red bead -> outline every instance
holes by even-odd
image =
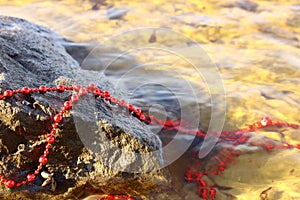
[[[55,137],[53,135],[49,135],[49,137],[48,135],[46,139],[48,144],[53,144],[55,141]]]
[[[30,93],[31,91],[31,89],[27,87],[23,87],[21,90],[21,93],[26,95]]]
[[[42,94],[47,92],[47,87],[43,85],[39,87],[39,92],[42,93]]]
[[[46,149],[51,149],[51,145],[49,144],[47,144],[46,147]]]
[[[8,188],[13,188],[15,185],[15,181],[11,180],[7,180],[6,183],[5,183]]]
[[[35,180],[35,174],[28,174],[27,177],[28,182],[31,182]]]
[[[110,93],[108,91],[104,91],[103,95],[104,93],[104,97],[110,97]]]
[[[60,123],[62,120],[62,115],[60,114],[56,114],[53,119],[55,119],[53,120],[57,123]]]
[[[64,92],[65,89],[64,86],[60,84],[60,85],[57,86],[57,91],[61,93]]]
[[[114,97],[111,97],[110,100],[112,104],[116,104],[118,101],[119,100]]]
[[[25,180],[21,182],[23,185],[24,185],[28,182]]]
[[[134,110],[134,106],[132,104],[128,104],[127,107],[130,112]]]
[[[78,91],[83,87],[81,85],[77,85],[73,88],[77,91]]]
[[[206,187],[207,186],[207,182],[205,180],[201,179],[199,181],[201,185],[201,186]]]
[[[99,89],[95,89],[94,92],[95,97],[99,97],[102,93],[103,92]]]
[[[141,114],[141,109],[137,108],[134,110],[134,111],[137,116],[140,116]]]
[[[87,88],[88,92],[90,92],[94,91],[94,90],[96,87],[96,85],[92,83],[90,84],[89,84]]]
[[[43,154],[41,157],[40,155],[39,162],[40,164],[44,165],[48,162],[47,156],[46,158]],[[40,167],[42,165],[38,166]]]
[[[267,151],[269,151],[273,150],[275,146],[273,145],[275,144],[273,144],[269,143],[271,144],[266,144],[265,147]]]
[[[23,184],[21,183],[17,183],[16,186],[19,187]]]
[[[1,180],[2,183],[6,183],[7,181],[8,180],[2,177]]]
[[[143,115],[139,115],[141,116],[139,117],[141,121],[145,121],[146,119],[145,115],[141,114]]]
[[[202,189],[201,197],[206,200],[209,198],[207,198],[208,196],[208,190],[206,189]]]
[[[210,195],[213,197],[215,197],[216,194],[216,190],[215,189],[211,189],[210,191]]]
[[[66,101],[65,103],[64,101],[64,106],[65,110],[69,110],[72,109],[72,102],[70,101]]]
[[[11,90],[6,90],[5,92],[4,90],[3,96],[8,98],[12,97],[13,93]]]
[[[71,96],[71,101],[73,102],[77,102],[79,100],[79,96],[78,95],[75,95]]]
[[[126,101],[122,99],[122,101],[121,99],[119,103],[121,104],[119,105],[125,107],[126,105]]]
[[[92,83],[87,86],[90,88],[96,88],[96,85],[93,83]]]
[[[86,88],[81,88],[78,93],[79,96],[82,96],[87,94],[87,92]]]

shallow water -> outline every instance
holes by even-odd
[[[81,63],[83,68],[96,71],[100,78],[102,73],[107,74],[117,87],[127,89],[126,98],[136,105],[145,108],[150,108],[151,112],[161,117],[182,118],[199,122],[202,129],[207,129],[210,121],[211,107],[216,108],[215,118],[222,118],[225,100],[227,104],[224,129],[228,130],[240,128],[264,116],[285,121],[299,123],[300,101],[300,2],[296,0],[256,1],[212,0],[199,3],[192,1],[186,2],[177,0],[172,4],[157,0],[150,3],[143,1],[71,1],[36,1],[0,0],[0,14],[19,17],[47,27],[74,42],[91,45],[92,53],[84,57]],[[220,176],[213,177],[217,185],[228,186],[233,188],[224,192],[241,199],[259,199],[259,193],[272,186],[273,190],[268,199],[300,199],[299,183],[300,167],[299,152],[286,150],[271,154],[259,152],[243,155]],[[290,142],[300,142],[299,131],[282,130]],[[186,199],[196,199],[195,189],[190,183],[183,187],[187,194]],[[278,133],[260,133],[274,139],[278,139]],[[221,194],[220,199],[232,198]],[[211,103],[211,97],[216,101]]]

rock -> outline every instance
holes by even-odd
[[[107,11],[107,15],[110,20],[112,20],[121,19],[124,15],[125,17],[126,13],[130,10],[128,9],[115,8],[111,8]]]
[[[248,0],[238,0],[234,2],[230,2],[224,7],[237,7],[244,10],[252,12],[256,12],[258,7],[260,6],[256,3],[252,1]]]
[[[41,199],[82,198],[88,195],[87,191],[103,194],[112,193],[130,194],[136,196],[142,196],[146,199],[155,191],[171,190],[169,176],[166,170],[159,170],[160,165],[163,161],[160,148],[161,144],[159,138],[153,134],[146,125],[119,108],[104,101],[95,102],[93,97],[87,97],[74,108],[73,114],[67,113],[59,130],[58,137],[50,152],[46,166],[42,169],[44,178],[39,175],[35,181],[19,188],[8,190],[2,185],[0,189],[0,198]],[[86,84],[90,81],[94,80],[99,88],[109,90],[116,98],[124,97],[124,93],[116,89],[104,76],[100,80],[98,75],[86,70],[81,70],[78,64],[66,51],[62,44],[63,38],[45,28],[30,23],[22,19],[0,16],[0,51],[0,88],[2,92],[8,89],[18,89],[25,86],[32,87],[37,87],[41,85],[54,86],[58,83],[69,84],[75,83]],[[38,159],[44,148],[46,135],[51,129],[51,116],[59,111],[64,101],[70,97],[71,93],[61,94],[54,92],[45,94],[17,95],[7,100],[0,100],[0,148],[1,152],[0,165],[0,173],[17,181],[24,180],[27,173],[32,173],[38,165]],[[45,180],[45,174],[49,176],[49,180]],[[152,156],[144,157],[148,153]]]
[[[248,0],[238,0],[235,5],[240,8],[251,12],[256,12],[259,5],[256,3],[252,1]]]

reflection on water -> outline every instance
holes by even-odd
[[[45,26],[74,42],[80,43],[87,51],[77,57],[84,68],[108,75],[117,86],[128,89],[128,97],[134,104],[144,107],[152,107],[152,112],[161,115],[165,112],[174,119],[178,118],[178,100],[182,109],[186,110],[186,119],[192,118],[195,107],[199,106],[201,127],[206,129],[210,120],[210,93],[217,92],[219,88],[209,89],[205,78],[212,80],[215,78],[207,73],[204,78],[202,73],[210,72],[212,64],[207,65],[204,54],[198,54],[193,43],[189,43],[187,39],[179,39],[158,31],[147,32],[143,34],[121,37],[123,33],[138,27],[146,27],[165,28],[182,34],[198,43],[219,68],[226,93],[227,103],[225,129],[235,129],[266,115],[279,120],[299,123],[300,101],[300,48],[300,8],[298,0],[254,1],[247,0],[199,1],[176,1],[172,4],[158,0],[151,3],[143,1],[77,1],[73,0],[57,1],[36,1],[0,0],[0,14],[20,17]],[[300,199],[298,178],[299,174],[299,152],[287,150],[272,154],[257,152],[241,156],[222,176],[214,177],[214,181],[222,186],[231,186],[227,193],[240,199],[252,199],[253,195],[259,199],[260,192],[271,187],[268,199]],[[195,58],[196,66],[203,70],[197,74],[193,65],[179,55],[165,51],[166,47],[177,48],[191,57]],[[282,130],[290,142],[299,141],[299,131]],[[190,190],[196,189],[186,184],[183,191],[187,193],[186,199],[198,198]],[[267,137],[277,139],[277,133],[266,133]],[[157,48],[163,43],[164,49]],[[143,50],[132,47],[143,47]],[[229,198],[225,195],[219,198]]]

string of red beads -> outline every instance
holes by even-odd
[[[69,100],[64,102],[63,106],[57,114],[53,116],[53,121],[52,128],[49,134],[47,135],[45,149],[43,153],[39,158],[39,164],[34,172],[30,174],[27,174],[26,179],[20,182],[15,182],[14,180],[5,178],[4,176],[0,174],[0,179],[1,183],[5,184],[8,188],[19,187],[35,180],[37,175],[40,173],[43,166],[47,164],[49,151],[52,147],[51,145],[55,142],[56,130],[59,124],[63,122],[63,116],[66,111],[70,111],[75,103],[79,101],[81,97],[90,93],[96,97],[108,101],[113,105],[117,105],[126,109],[135,117],[141,121],[151,125],[158,125],[163,128],[161,129],[178,131],[183,134],[189,134],[204,138],[206,134],[200,130],[192,131],[190,130],[197,128],[188,122],[180,120],[169,120],[163,121],[152,116],[143,113],[140,108],[136,108],[131,104],[127,104],[125,100],[120,100],[110,95],[109,91],[103,91],[95,86],[95,84],[91,84],[86,87],[80,85],[74,86],[67,86],[59,85],[56,87],[47,87],[43,85],[37,88],[24,87],[16,90],[5,90],[0,96],[0,100],[3,100],[11,98],[16,94],[20,94],[27,95],[38,92],[42,94],[54,91],[61,93],[68,91],[76,91],[71,96]],[[210,172],[199,172],[189,169],[186,173],[186,180],[189,182],[197,182],[200,195],[203,199],[215,199],[216,191],[213,187],[209,186],[206,181],[202,179],[203,175],[214,174],[221,174],[226,168],[229,162],[232,162],[234,158],[231,156],[238,156],[240,153],[232,151],[233,152],[223,152],[221,153],[225,160],[223,160],[217,156],[214,157],[218,162],[219,168]],[[297,129],[300,127],[298,124],[291,124],[278,121],[272,122],[269,118],[265,117],[258,121],[249,126],[249,127],[233,131],[223,131],[219,140],[219,142],[225,141],[230,142],[234,145],[246,143],[249,138],[243,133],[248,132],[252,132],[262,128],[265,128],[269,126],[286,127]],[[135,198],[125,195],[105,195],[104,199],[113,199],[124,198],[130,200]],[[296,148],[300,149],[300,144],[295,145],[284,143],[278,148]],[[270,151],[275,147],[271,145],[265,145],[266,150]]]
[[[73,94],[68,101],[65,101],[63,106],[57,114],[53,116],[53,122],[51,132],[47,135],[46,139],[46,143],[45,149],[43,153],[39,158],[39,164],[34,172],[35,173],[27,174],[26,179],[20,182],[15,182],[14,180],[5,178],[4,176],[0,174],[0,180],[7,188],[19,187],[35,180],[36,179],[36,175],[40,174],[42,167],[48,163],[48,155],[53,143],[55,142],[56,129],[63,120],[63,114],[67,111],[72,109],[73,104],[79,101],[81,97],[91,92],[96,98],[99,97],[108,101],[113,104],[117,104],[123,107],[128,108],[128,110],[138,116],[141,121],[146,121],[145,116],[141,114],[141,109],[137,108],[130,104],[128,106],[124,100],[119,100],[115,97],[111,97],[110,93],[107,91],[103,91],[95,86],[95,84],[91,84],[86,87],[80,85],[74,86],[67,86],[59,85],[56,87],[47,87],[43,85],[38,88],[34,88],[24,87],[22,89],[12,90],[7,90],[0,94],[0,100],[8,99],[19,93],[21,94],[28,95],[32,93],[38,92],[42,94],[52,91],[62,93],[66,91],[74,91],[78,94]],[[130,196],[126,195],[105,195],[100,199],[104,199],[115,200],[120,199],[133,200],[134,198]]]
[[[56,129],[60,123],[62,123],[63,119],[63,115],[66,111],[71,110],[74,103],[78,102],[81,97],[89,93],[93,93],[96,98],[99,97],[108,101],[113,104],[117,104],[123,107],[127,108],[137,116],[143,121],[145,120],[145,116],[142,114],[140,108],[135,108],[132,104],[127,105],[125,100],[119,100],[115,97],[111,97],[110,93],[107,91],[103,91],[95,86],[94,84],[91,84],[86,87],[80,85],[74,86],[67,86],[59,85],[56,87],[47,87],[43,85],[38,88],[34,88],[24,87],[20,89],[14,90],[5,90],[0,96],[0,100],[8,99],[19,93],[20,94],[27,95],[38,92],[42,94],[52,91],[56,91],[57,92],[62,93],[66,91],[75,91],[76,93],[71,96],[70,100],[66,101],[63,106],[57,114],[53,116],[53,122],[51,132],[47,135],[45,149],[43,153],[38,160],[39,164],[34,172],[35,173],[27,174],[26,179],[20,182],[15,182],[14,180],[5,178],[3,175],[0,175],[0,179],[1,183],[5,184],[7,188],[19,187],[35,180],[37,175],[41,172],[42,167],[48,163],[48,155],[53,143],[55,142]],[[109,198],[110,196],[105,197]]]

